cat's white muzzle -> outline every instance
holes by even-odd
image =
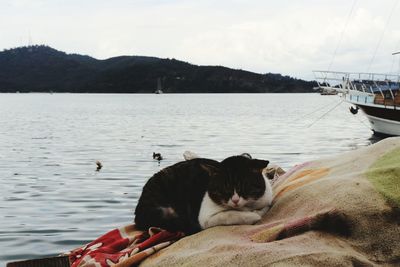
[[[234,209],[241,209],[246,206],[246,205],[248,201],[241,197],[238,197],[238,199],[232,197],[231,200],[230,198],[226,204],[227,207]]]

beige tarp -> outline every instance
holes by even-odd
[[[145,260],[141,265],[146,266],[160,265],[165,266],[280,266],[300,265],[315,266],[362,266],[377,265],[400,266],[400,138],[388,138],[376,144],[342,155],[301,164],[289,171],[274,183],[274,203],[271,209],[257,225],[243,226],[221,226],[212,228],[182,239]]]

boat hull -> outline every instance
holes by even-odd
[[[400,136],[400,110],[392,108],[386,108],[367,106],[361,105],[357,105],[363,110],[367,117],[371,125],[372,129],[376,134],[380,134],[394,136]]]
[[[380,134],[394,136],[400,136],[400,122],[393,121],[367,115],[367,117],[370,123],[372,128],[375,133]]]
[[[353,103],[358,106],[363,110],[365,114],[375,117],[387,120],[400,122],[400,109],[395,109],[394,106],[382,107],[369,106],[365,105],[361,105],[357,103]]]

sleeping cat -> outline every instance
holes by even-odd
[[[262,215],[268,210],[272,200],[272,191],[271,186],[267,178],[263,176],[262,172],[269,162],[264,160],[252,159],[247,156],[232,156],[220,162],[208,159],[199,158],[181,162],[166,168],[152,176],[145,185],[135,211],[135,224],[140,229],[145,230],[150,227],[155,226],[171,231],[181,231],[187,234],[192,234],[204,229],[218,225],[253,224],[261,219]]]

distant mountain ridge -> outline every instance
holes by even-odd
[[[121,56],[100,60],[84,55],[65,53],[44,45],[36,45],[11,49],[0,52],[0,92],[49,92],[104,93],[153,93],[157,85],[157,79],[161,79],[162,88],[164,93],[254,93],[277,92],[312,92],[316,82],[311,82],[271,73],[261,74],[219,66],[199,66],[176,60],[142,56]]]

